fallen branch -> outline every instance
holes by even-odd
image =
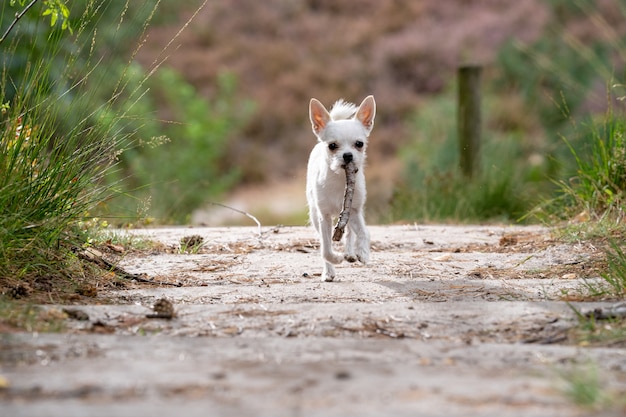
[[[162,285],[167,285],[179,287],[183,285],[180,283],[157,282],[143,277],[142,275],[130,273],[118,266],[104,259],[101,253],[95,249],[90,248],[78,252],[78,256],[82,259],[92,262],[99,266],[101,268],[113,272],[120,277],[125,279],[134,280],[138,282]]]
[[[333,238],[332,236],[333,241],[340,241],[342,238],[349,219],[355,187],[356,179],[356,174],[359,170],[355,166],[353,161],[346,163],[344,168],[346,175],[346,187],[344,195],[343,206],[337,224],[334,229]]]

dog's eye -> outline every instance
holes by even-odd
[[[339,146],[335,143],[330,143],[328,146],[328,148],[332,151],[336,150],[338,147]]]
[[[356,147],[360,149],[361,148],[365,145],[364,144],[362,141],[356,141],[355,144]]]

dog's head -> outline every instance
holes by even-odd
[[[319,141],[326,145],[328,166],[334,171],[340,171],[347,162],[354,161],[355,166],[360,169],[365,159],[368,137],[373,127],[376,109],[374,97],[370,95],[364,99],[358,108],[353,104],[340,100],[335,103],[330,112],[317,100],[313,98],[310,102],[309,113],[313,131]]]

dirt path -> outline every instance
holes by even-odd
[[[626,392],[626,350],[621,347],[582,347],[572,343],[571,330],[577,324],[576,315],[562,298],[575,299],[583,284],[597,281],[596,265],[601,255],[592,245],[557,243],[540,227],[372,226],[372,262],[365,266],[344,263],[338,267],[336,283],[320,282],[321,267],[312,228],[267,228],[259,238],[256,228],[212,228],[141,230],[131,232],[161,241],[175,252],[183,236],[200,235],[205,244],[197,254],[157,252],[123,256],[119,264],[128,272],[143,273],[157,281],[182,285],[140,285],[99,295],[113,304],[76,306],[82,315],[66,321],[70,330],[63,334],[13,334],[1,336],[0,373],[10,387],[0,391],[0,406],[6,416],[148,416],[175,413],[187,416],[225,415],[240,416],[448,416],[452,415],[535,416],[579,416],[588,414],[563,394],[576,371],[597,372],[605,392],[619,395]],[[176,317],[171,320],[145,318],[155,301],[165,296],[175,305]],[[573,303],[576,308],[586,310],[611,303]],[[618,415],[625,410],[611,410],[606,415]]]

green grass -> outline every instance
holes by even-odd
[[[562,382],[561,390],[564,396],[577,406],[590,415],[622,415],[626,402],[623,390],[608,389],[606,381],[602,377],[602,370],[600,366],[593,361],[587,361],[579,363],[573,363],[566,368],[558,371],[559,376]]]
[[[79,220],[76,224],[75,232],[82,235],[81,239],[84,247],[99,247],[111,245],[117,246],[119,252],[136,251],[163,250],[165,246],[161,243],[142,236],[139,236],[129,232],[128,229],[122,229],[112,228],[108,221],[104,219],[94,217],[87,219]]]
[[[64,330],[65,322],[67,315],[61,311],[54,309],[44,309],[38,306],[27,304],[16,306],[15,303],[8,301],[0,296],[0,315],[3,324],[12,328],[23,330],[30,332],[59,332]]]
[[[619,298],[626,298],[626,255],[621,245],[612,239],[610,242],[610,247],[606,252],[608,264],[608,269],[602,276],[603,278],[609,286],[613,295]]]
[[[568,139],[564,139],[576,163],[576,171],[574,176],[558,181],[559,195],[547,203],[545,209],[547,214],[552,216],[557,220],[565,220],[574,218],[579,214],[581,222],[590,221],[608,227],[605,233],[613,229],[618,230],[623,229],[626,186],[626,161],[625,122],[623,118],[610,112],[604,121],[599,124],[591,122],[582,132],[583,141],[587,146],[577,151]]]
[[[144,119],[142,125],[138,127],[139,145],[121,154],[118,168],[108,173],[106,180],[118,191],[114,199],[108,200],[98,208],[98,215],[111,217],[113,223],[129,223],[137,214],[158,224],[187,224],[193,211],[212,199],[217,199],[240,179],[240,170],[228,168],[226,161],[229,147],[228,140],[232,139],[245,119],[250,116],[254,108],[252,102],[236,100],[237,80],[232,73],[225,72],[219,77],[214,100],[207,100],[176,72],[167,68],[160,68],[146,84],[151,92],[133,105],[142,109],[129,109],[135,114],[145,114],[169,113],[176,120],[172,122]],[[133,66],[131,73],[136,84],[145,76],[140,67]]]
[[[0,62],[0,202],[0,290],[7,291],[19,287],[21,281],[32,283],[31,288],[45,288],[53,283],[66,282],[68,287],[82,287],[79,281],[89,269],[78,266],[74,252],[89,244],[89,235],[81,225],[90,212],[110,195],[114,185],[103,180],[119,163],[120,154],[137,144],[137,107],[146,92],[148,75],[137,76],[133,71],[133,59],[121,66],[118,60],[107,60],[105,50],[117,36],[129,36],[141,45],[142,37],[156,10],[156,6],[149,2],[139,4],[121,1],[90,0],[71,9],[73,34],[50,27],[35,14],[28,21],[20,22],[7,40],[0,45],[3,53]],[[125,15],[138,8],[142,11],[143,21],[131,27],[132,36],[123,22],[131,25],[135,17]],[[14,10],[5,1],[1,7],[3,25]]]
[[[584,129],[588,148],[578,151],[564,138],[576,163],[576,174],[569,179],[558,181],[559,195],[536,208],[533,214],[543,219],[546,223],[560,225],[555,231],[566,240],[581,241],[594,239],[600,242],[609,241],[604,250],[608,267],[601,275],[607,285],[603,289],[607,296],[622,299],[626,297],[626,255],[623,250],[621,242],[626,234],[624,211],[626,207],[626,118],[609,111],[605,119],[601,123],[591,124]]]
[[[559,373],[564,383],[563,392],[572,402],[580,407],[588,410],[599,411],[617,410],[626,405],[623,394],[609,391],[606,387],[601,377],[601,371],[596,363],[590,362],[585,363],[575,363]],[[578,326],[571,330],[569,336],[570,340],[579,346],[590,347],[623,347],[626,343],[626,319],[618,319],[598,320],[592,315],[586,315],[570,305],[578,319]]]
[[[566,371],[562,371],[562,377],[565,382],[564,393],[574,404],[587,409],[597,410],[604,409],[607,405],[608,398],[599,378],[597,366],[592,365],[588,365],[584,367],[578,366]]]
[[[525,143],[523,134],[516,129],[519,121],[503,121],[518,116],[506,115],[496,110],[508,99],[496,95],[486,97],[484,105],[485,125],[497,127],[483,133],[480,170],[472,179],[467,178],[460,174],[456,126],[451,120],[456,120],[455,100],[451,91],[432,99],[417,112],[413,122],[414,140],[402,149],[400,156],[404,162],[405,170],[402,183],[397,187],[392,204],[392,221],[405,220],[415,220],[427,222],[509,222],[518,220],[537,203],[538,193],[547,183],[547,171],[549,167],[547,161],[537,157]]]
[[[70,227],[100,198],[104,190],[99,185],[102,175],[111,164],[117,144],[127,139],[124,135],[115,135],[115,123],[104,123],[92,114],[83,113],[78,124],[71,130],[62,134],[57,133],[56,126],[63,115],[58,113],[55,107],[60,97],[49,96],[45,90],[39,89],[41,78],[47,71],[46,62],[36,62],[26,72],[28,83],[20,88],[2,116],[2,122],[5,128],[1,133],[0,151],[4,156],[0,162],[0,276],[28,274],[46,264],[47,253],[50,248],[56,248],[67,239]],[[84,96],[78,94],[71,105],[78,114],[81,110]],[[7,102],[4,94],[0,94],[0,101]],[[10,81],[5,79],[3,85]]]
[[[32,274],[50,273],[50,253],[66,241],[71,227],[100,197],[103,190],[98,184],[106,170],[114,160],[115,150],[127,137],[117,132],[116,120],[106,122],[84,104],[90,97],[89,89],[76,82],[61,94],[56,94],[49,84],[50,68],[55,56],[61,53],[61,44],[52,38],[46,54],[33,60],[25,69],[20,85],[16,85],[15,93],[12,97],[4,88],[0,91],[0,102],[5,103],[1,121],[3,126],[0,139],[0,153],[5,156],[0,160],[0,277],[12,276],[18,278]],[[11,46],[2,45],[5,52],[2,67],[7,68],[13,65],[13,56],[17,43],[28,41],[18,37]],[[67,104],[77,122],[71,129],[63,131],[58,128],[64,116],[61,112]],[[4,70],[1,82],[2,86],[15,85]],[[64,73],[65,77],[75,70],[69,58]],[[103,110],[107,110],[112,103],[103,103]]]
[[[611,391],[607,389],[601,377],[601,371],[596,363],[590,362],[586,363],[575,363],[559,373],[564,383],[563,392],[573,403],[585,409],[599,411],[617,410],[626,405],[623,393]],[[621,319],[598,320],[592,315],[585,315],[574,307],[570,306],[578,318],[578,326],[571,330],[569,336],[570,340],[579,346],[588,347],[611,347],[620,348],[626,344],[626,320]]]
[[[568,302],[568,306],[572,309],[578,320],[578,325],[570,332],[570,339],[575,343],[581,346],[622,346],[626,344],[626,319],[620,318],[596,319],[595,311],[585,314]]]
[[[623,224],[623,195],[626,167],[624,147],[624,117],[608,111],[600,123],[595,122],[616,98],[614,93],[623,91],[624,83],[614,69],[615,57],[626,58],[625,39],[606,15],[607,7],[589,1],[558,1],[549,4],[552,20],[541,37],[532,42],[513,41],[499,49],[496,68],[485,68],[483,79],[483,128],[482,173],[471,181],[459,175],[456,130],[456,101],[452,89],[423,102],[412,122],[411,143],[400,151],[405,164],[403,179],[394,197],[391,220],[474,222],[497,221],[542,221],[552,223],[587,217],[605,227]],[[576,22],[585,17],[601,36],[584,40],[575,33]],[[607,96],[593,86],[599,83],[614,86]],[[626,16],[626,7],[611,9]],[[539,206],[542,200],[549,202]]]

